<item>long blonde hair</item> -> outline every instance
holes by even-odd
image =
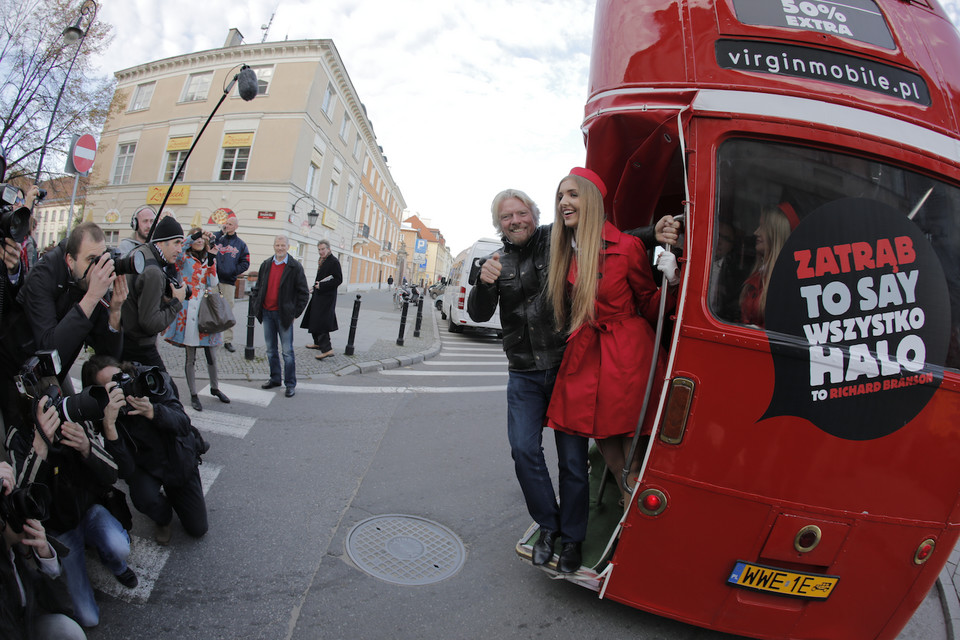
[[[759,272],[761,277],[761,289],[758,309],[761,317],[765,317],[765,307],[772,271],[780,252],[792,230],[790,222],[786,214],[778,206],[770,206],[762,209],[759,224],[759,228],[764,236],[765,244],[765,251],[763,255],[757,255],[756,261],[751,274]],[[741,293],[741,304],[746,294],[745,288]]]
[[[558,329],[566,328],[570,333],[583,324],[591,322],[595,317],[595,311],[602,236],[605,219],[603,199],[598,188],[590,181],[579,176],[567,175],[559,184],[571,179],[576,183],[579,200],[578,224],[575,230],[565,227],[560,209],[560,185],[555,200],[555,217],[552,230],[550,262],[548,278],[548,294],[553,306],[555,322]],[[567,275],[574,256],[574,240],[576,245],[577,275],[573,286],[568,309]]]

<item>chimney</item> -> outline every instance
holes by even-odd
[[[243,41],[243,36],[237,28],[230,28],[228,32],[227,38],[224,44],[224,48],[230,47],[237,46],[241,45]]]

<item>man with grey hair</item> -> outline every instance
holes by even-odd
[[[533,547],[532,560],[534,565],[544,565],[553,558],[555,540],[562,536],[564,549],[577,550],[585,537],[589,496],[587,468],[587,438],[555,431],[559,468],[560,507],[557,501],[542,449],[542,432],[546,411],[563,354],[566,336],[553,327],[553,312],[548,296],[543,295],[547,278],[551,225],[539,227],[539,209],[523,191],[509,189],[496,194],[491,207],[494,225],[504,240],[503,254],[496,253],[482,265],[477,284],[470,292],[467,310],[474,321],[488,321],[499,304],[504,347],[509,365],[507,392],[507,431],[516,473],[529,513],[539,526],[541,535]],[[572,573],[580,568],[580,559],[562,551],[557,570]]]
[[[283,383],[286,387],[285,396],[289,398],[295,396],[296,378],[296,367],[293,349],[293,321],[304,311],[310,295],[303,268],[297,260],[288,254],[289,242],[285,235],[277,235],[274,241],[274,256],[265,260],[259,268],[257,284],[253,301],[254,314],[263,326],[271,378],[260,387],[267,389],[278,387]],[[277,343],[279,336],[283,357],[282,378]]]
[[[552,305],[545,292],[552,224],[539,227],[539,210],[531,198],[520,190],[510,189],[498,193],[491,206],[493,224],[504,240],[504,250],[483,262],[476,285],[470,292],[467,311],[477,323],[490,319],[499,303],[504,350],[508,358],[507,431],[516,473],[529,513],[539,526],[540,535],[532,550],[532,564],[543,565],[552,559],[557,538],[563,542],[556,569],[564,573],[575,573],[581,565],[581,545],[586,535],[589,499],[589,483],[587,471],[587,438],[554,430],[558,456],[560,504],[558,504],[543,453],[542,434],[546,413],[566,343],[566,333],[555,328]],[[676,243],[680,224],[666,215],[657,225],[628,232],[639,237],[650,248],[655,241]]]

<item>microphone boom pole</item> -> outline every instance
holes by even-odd
[[[227,97],[242,74],[248,72],[254,76],[254,83],[256,83],[255,77],[255,73],[248,65],[243,64],[240,70],[233,78],[223,91],[223,94],[208,117],[190,146],[184,159],[180,162],[176,172],[157,211],[157,215],[154,220],[147,237],[147,244],[151,241],[165,205],[169,198],[175,185],[182,175],[186,163],[199,140],[215,114]],[[241,97],[245,100],[252,100],[256,94],[248,99],[241,92]]]

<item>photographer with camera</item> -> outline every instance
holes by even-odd
[[[35,421],[11,426],[8,432],[6,446],[20,487],[30,483],[39,483],[48,487],[52,496],[50,514],[45,525],[71,552],[61,559],[74,611],[74,617],[83,627],[93,627],[99,623],[99,610],[88,576],[84,549],[88,546],[96,549],[102,562],[121,584],[132,589],[138,584],[137,576],[126,562],[130,552],[130,539],[126,530],[102,503],[118,477],[117,464],[91,430],[88,423],[81,424],[61,420],[59,408],[45,395],[36,402]]]
[[[192,425],[181,404],[173,395],[168,375],[154,370],[155,378],[143,382],[147,369],[126,363],[122,365],[109,356],[93,356],[83,365],[82,378],[85,385],[99,385],[108,390],[110,399],[101,424],[107,449],[118,462],[120,476],[128,483],[134,507],[155,521],[155,541],[161,545],[169,544],[172,534],[170,524],[175,511],[187,535],[197,538],[202,537],[208,530],[207,512],[198,467],[204,443]]]
[[[0,462],[0,559],[0,637],[11,640],[25,640],[29,638],[44,640],[84,640],[86,636],[83,630],[70,616],[73,610],[56,546],[62,555],[66,551],[61,544],[47,537],[39,513],[46,505],[34,500],[33,489],[39,488],[37,495],[46,490],[42,485],[31,485],[27,488],[15,488],[13,468],[7,462]]]
[[[122,308],[124,339],[121,360],[156,366],[166,371],[157,347],[157,336],[169,326],[183,307],[184,300],[189,298],[189,289],[182,284],[176,270],[176,261],[182,250],[184,235],[182,227],[172,215],[162,215],[156,226],[152,240],[131,252],[130,257],[143,261],[142,273],[128,275],[127,285],[130,292]]]
[[[69,370],[86,342],[97,352],[118,356],[122,348],[121,309],[127,297],[126,280],[117,277],[113,258],[107,253],[104,233],[95,223],[87,222],[76,226],[67,238],[45,256],[31,271],[17,297],[23,315],[8,330],[8,347],[15,350],[11,362],[18,365],[36,350],[57,350],[61,356],[61,368],[58,377],[65,390],[71,392]]]

